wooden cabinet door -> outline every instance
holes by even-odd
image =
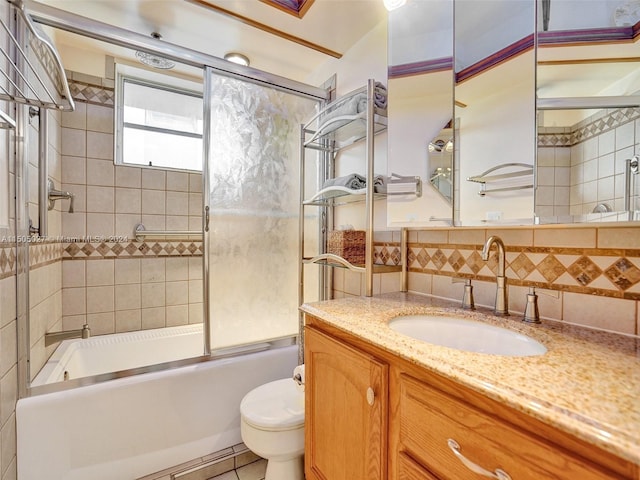
[[[305,470],[307,480],[384,480],[386,476],[388,377],[388,367],[374,357],[307,327],[305,334]]]

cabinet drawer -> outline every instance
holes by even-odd
[[[407,455],[401,452],[398,459],[398,480],[440,480],[431,474]]]
[[[400,449],[405,451],[425,465],[441,479],[461,480],[482,478],[463,463],[461,456],[491,473],[499,469],[509,474],[512,480],[538,480],[548,478],[563,480],[601,480],[618,478],[604,472],[588,462],[522,431],[513,426],[406,375],[400,375],[400,406],[399,410],[400,434]],[[459,445],[458,456],[454,453],[450,439]],[[399,458],[399,469],[403,468]],[[415,478],[407,475],[407,479]]]

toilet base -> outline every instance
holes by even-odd
[[[304,456],[299,456],[294,458],[282,461],[271,459],[268,460],[266,469],[265,480],[304,480]]]

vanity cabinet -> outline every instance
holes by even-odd
[[[305,468],[306,480],[382,480],[386,478],[387,426],[387,399],[388,369],[387,365],[370,355],[312,329],[308,329],[305,334],[305,381],[306,385],[305,406],[306,417],[305,432]]]
[[[639,479],[637,466],[565,432],[367,342],[306,313],[306,446],[305,459],[307,480],[377,479],[402,480],[471,480],[486,477],[502,480],[537,480],[546,479],[569,480],[635,480]],[[367,402],[367,390],[373,388],[373,406]]]

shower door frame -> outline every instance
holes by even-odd
[[[220,58],[187,48],[165,42],[160,42],[147,36],[68,12],[37,2],[28,2],[28,13],[34,22],[115,45],[162,56],[189,66],[203,69],[204,77],[203,87],[204,131],[209,132],[210,112],[210,84],[211,72],[278,90],[320,102],[326,102],[328,92],[324,89],[249,67],[235,64]],[[19,359],[19,397],[52,392],[105,381],[125,376],[172,368],[211,360],[210,320],[209,265],[209,248],[210,239],[208,226],[209,210],[209,199],[203,194],[202,217],[203,253],[203,355],[158,365],[151,365],[122,372],[113,372],[34,388],[30,388],[29,355],[29,319],[28,315],[29,293],[28,280],[23,282],[22,298],[26,298],[24,308],[25,326],[18,328],[18,348],[27,353]],[[208,161],[210,150],[210,138],[208,133],[203,138],[203,192],[208,192],[209,187],[208,168]]]

